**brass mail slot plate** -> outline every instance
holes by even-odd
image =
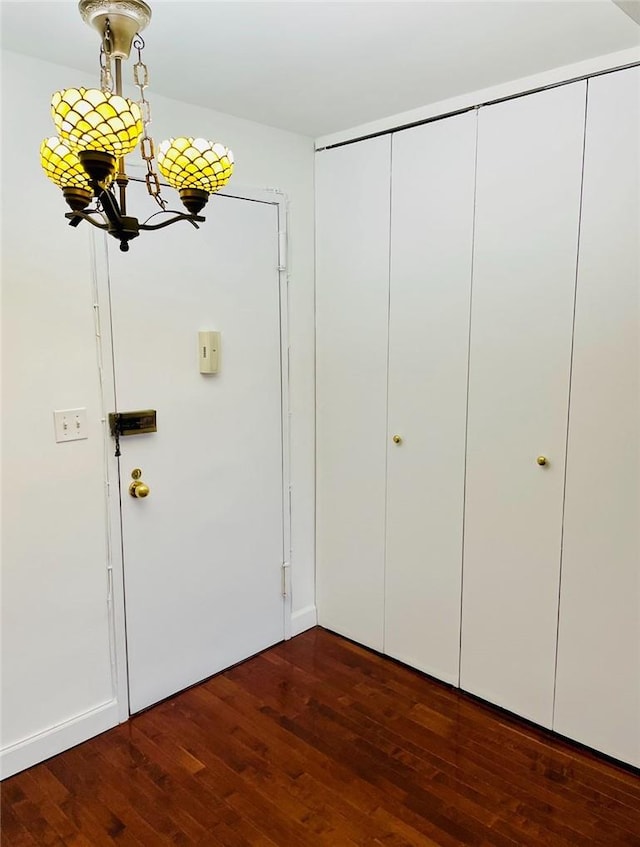
[[[156,410],[143,410],[109,414],[109,422],[111,435],[120,437],[148,433],[153,433],[157,431]]]

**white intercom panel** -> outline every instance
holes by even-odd
[[[216,331],[199,331],[199,369],[201,374],[214,374],[218,372],[219,362],[220,338],[220,333]]]

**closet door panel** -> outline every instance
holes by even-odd
[[[384,617],[384,539],[386,484],[386,416],[389,274],[390,184],[390,136],[320,152],[316,155],[317,237],[316,244],[317,384],[317,599],[320,624],[375,649],[382,650]]]
[[[570,410],[557,677],[554,728],[559,732],[640,767],[640,68],[600,76],[589,81],[584,179]]]
[[[476,112],[472,112],[394,134],[392,146],[392,196],[387,535],[385,614],[385,653],[450,683],[457,684],[459,669],[460,618],[468,348],[475,166]],[[398,445],[392,441],[394,433],[403,437]]]
[[[461,687],[549,728],[552,722],[569,381],[579,217],[586,83],[574,83],[479,110],[476,214],[472,295],[462,624]],[[538,465],[537,456],[546,456],[547,465]]]

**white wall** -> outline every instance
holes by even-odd
[[[88,228],[70,229],[63,216],[66,208],[58,189],[46,180],[40,169],[38,151],[42,138],[53,133],[48,106],[52,91],[72,85],[96,85],[96,80],[80,72],[5,51],[2,56],[2,390],[3,412],[2,453],[2,741],[4,774],[18,770],[117,722],[107,604],[106,508],[104,494],[104,447],[100,420],[101,406],[92,303]],[[294,633],[314,623],[314,432],[313,143],[311,139],[160,97],[151,91],[155,139],[183,133],[219,139],[233,148],[237,163],[234,184],[246,187],[279,189],[290,198],[290,297],[293,517],[292,562]],[[52,409],[81,406],[88,407],[89,440],[57,445],[54,441]]]

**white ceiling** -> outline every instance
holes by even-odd
[[[145,35],[153,90],[174,98],[315,137],[351,127],[454,96],[640,44],[640,27],[612,0],[571,0],[476,2],[265,2],[231,2],[152,0],[153,20]],[[81,21],[74,0],[43,2],[2,2],[2,44],[5,48],[92,72],[97,66],[98,36]]]

